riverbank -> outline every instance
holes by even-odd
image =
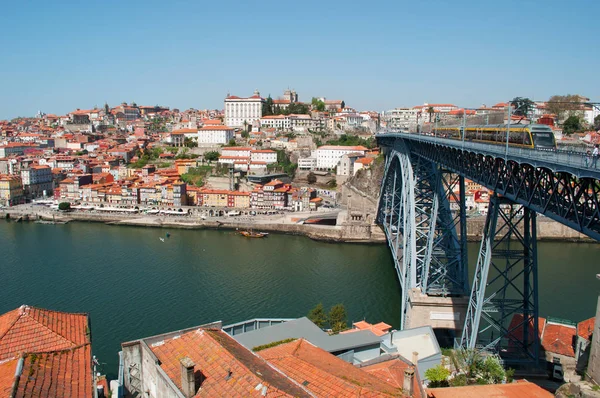
[[[356,222],[347,223],[343,222],[335,226],[299,224],[295,222],[288,216],[275,216],[257,221],[246,218],[240,219],[226,217],[216,218],[208,220],[189,216],[161,216],[87,213],[74,212],[64,213],[46,210],[35,210],[30,208],[26,210],[15,210],[7,209],[0,213],[0,217],[15,220],[52,222],[56,223],[77,222],[96,222],[112,225],[148,227],[159,228],[245,230],[251,229],[285,234],[306,236],[314,240],[327,242],[385,244],[385,236],[382,230],[378,225]],[[594,243],[594,240],[566,226],[545,217],[537,217],[537,236],[539,241]],[[485,223],[485,216],[467,219],[467,240],[473,242],[480,241]]]
[[[379,227],[366,224],[345,224],[334,226],[300,224],[282,221],[283,217],[272,217],[272,220],[263,219],[258,222],[251,222],[223,217],[219,219],[204,220],[198,217],[180,216],[175,217],[161,216],[110,214],[84,213],[74,212],[64,213],[27,209],[27,211],[17,210],[6,210],[0,214],[1,218],[19,221],[52,222],[56,223],[79,222],[93,222],[116,226],[132,226],[158,228],[244,230],[253,229],[257,231],[273,232],[285,234],[306,236],[314,240],[327,242],[380,244],[385,243],[385,236]]]

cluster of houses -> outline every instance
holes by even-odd
[[[507,102],[501,102],[491,106],[483,105],[475,109],[466,109],[453,104],[445,103],[427,103],[411,107],[400,107],[383,112],[381,116],[381,125],[391,130],[420,131],[427,131],[432,128],[435,123],[446,124],[459,124],[466,118],[477,120],[476,124],[499,123],[507,123],[509,116],[508,107],[515,108]],[[537,123],[550,125],[559,136],[563,132],[556,123],[562,123],[568,115],[575,114],[579,116],[584,124],[593,125],[595,119],[600,113],[600,109],[590,104],[590,99],[582,96],[576,96],[576,100],[582,104],[578,108],[564,114],[562,120],[557,120],[557,115],[552,114],[546,101],[533,101],[526,115],[510,115],[510,122],[524,124]]]
[[[385,323],[354,322],[352,328],[341,333],[330,335],[306,318],[290,319],[255,319],[224,326],[220,321],[123,342],[119,354],[119,377],[110,381],[95,371],[98,361],[92,354],[92,329],[89,315],[84,313],[67,313],[23,305],[0,316],[0,395],[15,397],[105,397],[110,392],[112,397],[135,396],[162,397],[342,397],[353,396],[431,398],[478,396],[511,397],[515,396],[552,397],[551,393],[526,380],[511,383],[462,387],[428,388],[425,370],[442,363],[442,354],[432,329],[425,327],[395,331]]]

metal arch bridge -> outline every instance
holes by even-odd
[[[536,217],[539,213],[600,241],[600,169],[591,168],[584,152],[544,151],[407,133],[386,133],[375,136],[386,156],[385,175],[382,183],[377,219],[385,231],[402,290],[401,329],[406,326],[410,289],[417,289],[429,296],[449,297],[470,295],[462,335],[456,344],[466,348],[479,348],[501,354],[510,363],[539,363],[538,315],[537,254]],[[474,277],[469,290],[468,271],[465,178],[476,182],[493,191],[484,228]]]

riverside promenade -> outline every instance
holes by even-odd
[[[11,220],[52,222],[61,223],[74,221],[85,222],[98,222],[112,225],[163,228],[241,230],[250,229],[288,234],[303,235],[315,240],[334,242],[357,243],[385,243],[385,235],[378,225],[365,222],[347,222],[347,210],[338,211],[337,226],[304,224],[300,220],[321,215],[325,212],[295,212],[249,216],[230,216],[206,217],[196,213],[185,215],[151,215],[140,213],[103,213],[84,211],[63,212],[45,207],[26,204],[0,210],[0,217]],[[538,241],[595,242],[583,234],[545,217],[538,217]],[[479,241],[485,224],[485,216],[468,218],[467,227],[467,240],[472,241]]]

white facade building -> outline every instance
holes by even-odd
[[[277,152],[270,150],[253,150],[252,152],[251,150],[250,158],[251,162],[264,162],[267,164],[277,163]]]
[[[354,153],[364,156],[368,149],[362,146],[337,146],[330,145],[318,147],[318,149],[312,152],[311,157],[316,158],[316,168],[320,170],[330,170],[336,167],[342,157],[347,154]]]
[[[255,91],[253,96],[246,98],[228,95],[225,99],[224,103],[225,115],[225,124],[234,127],[244,127],[244,124],[249,125],[259,122],[262,116],[262,105],[265,100],[261,98],[259,92]]]
[[[317,165],[317,160],[316,158],[311,156],[312,157],[304,158],[299,158],[298,161],[298,169],[301,170],[312,170],[316,169]]]
[[[221,125],[209,125],[199,129],[197,134],[198,140],[198,145],[217,144],[227,144],[230,140],[234,139],[234,129],[230,127]]]
[[[386,111],[384,114],[384,120],[386,121],[388,129],[397,130],[407,130],[413,128],[417,125],[417,118],[418,110],[411,108],[397,108],[392,110]]]

